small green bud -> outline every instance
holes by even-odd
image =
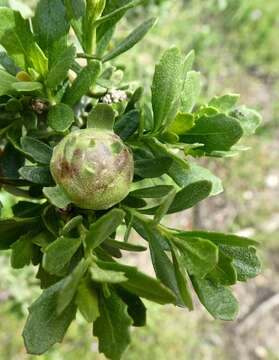
[[[107,209],[120,202],[128,195],[130,185],[133,179],[134,165],[132,153],[119,137],[111,131],[89,128],[75,131],[66,136],[54,149],[50,165],[52,175],[56,183],[61,186],[71,201],[80,208],[98,210],[102,210]]]

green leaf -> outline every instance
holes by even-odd
[[[237,279],[237,274],[235,269],[233,265],[232,264],[232,259],[227,256],[221,251],[219,251],[219,256],[218,263],[214,269],[207,275],[207,278],[213,282],[213,283],[219,285],[217,284],[228,286],[233,285],[236,283]]]
[[[33,243],[43,249],[45,249],[49,244],[55,240],[55,239],[51,233],[46,230],[40,232],[34,236],[33,235],[32,241]]]
[[[82,259],[79,263],[70,274],[66,277],[62,287],[61,288],[59,292],[58,300],[57,301],[57,307],[56,309],[58,314],[61,314],[67,308],[74,298],[80,282],[82,278],[88,269],[89,263],[86,259]]]
[[[205,180],[210,181],[212,184],[212,189],[210,194],[211,196],[216,195],[222,192],[223,192],[223,187],[221,179],[216,176],[209,170],[208,169],[198,165],[194,163],[189,163],[189,169],[187,173],[185,173],[183,181],[183,186],[186,186],[192,183],[194,183],[198,181]]]
[[[31,262],[33,251],[33,249],[32,238],[34,234],[30,232],[29,232],[24,235],[20,236],[18,240],[11,245],[12,252],[11,257],[11,266],[16,269],[18,269],[22,268],[26,265],[29,265]]]
[[[193,310],[194,307],[190,291],[188,284],[187,273],[185,269],[181,263],[180,264],[180,259],[177,253],[177,251],[173,246],[172,249],[172,257],[174,270],[178,288],[180,293],[181,298],[185,306],[187,306],[189,310]]]
[[[195,52],[196,51],[192,50],[186,55],[183,65],[183,75],[185,76],[185,80],[186,82],[187,73],[192,70],[193,64],[194,64],[195,56]]]
[[[239,120],[241,126],[244,132],[244,136],[249,136],[255,133],[256,129],[259,127],[262,122],[262,118],[260,114],[256,111],[248,108],[244,106],[240,107],[239,107],[230,114],[232,116]]]
[[[128,308],[128,313],[131,318],[132,318],[133,322],[132,326],[138,327],[145,326],[146,324],[146,308],[144,304],[141,299],[137,296],[131,293],[120,287],[117,288],[117,293],[120,298],[127,304]]]
[[[19,217],[25,218],[37,216],[41,211],[43,208],[43,204],[36,203],[28,201],[19,201],[19,202],[15,204],[12,208],[14,216]]]
[[[141,40],[154,25],[156,21],[156,18],[152,18],[148,20],[147,20],[140,25],[128,35],[128,37],[123,40],[112,50],[106,54],[103,58],[103,62],[105,62],[111,60],[132,48],[135,45]]]
[[[194,127],[188,131],[185,135],[181,136],[181,141],[187,143],[200,143],[204,144],[204,149],[207,153],[216,150],[225,151],[230,150],[231,146],[235,144],[239,140],[243,134],[242,128],[239,123],[235,118],[223,114],[219,114],[214,116],[208,117],[203,117],[197,120]]]
[[[114,232],[115,232],[118,227],[123,221],[125,215],[124,211],[115,208],[111,210],[100,218],[94,223],[90,226],[89,231],[85,239],[85,243],[88,250],[89,251],[97,247],[104,241]]]
[[[168,210],[168,214],[179,212],[193,207],[194,205],[208,197],[211,192],[212,186],[211,182],[205,180],[201,180],[190,184],[185,187],[176,194],[173,201]],[[155,207],[143,210],[141,211],[147,214],[153,214],[159,207]]]
[[[176,48],[171,48],[164,53],[158,65],[156,65],[153,81],[152,88],[152,105],[154,117],[154,124],[155,130],[158,130],[164,123],[168,117],[173,105],[174,101],[176,100],[181,88],[180,83],[181,85],[182,60],[180,51]]]
[[[101,64],[98,60],[93,60],[84,68],[83,68],[74,81],[71,87],[67,89],[65,94],[63,98],[63,102],[70,106],[74,106],[78,102],[82,96],[86,94],[90,87],[94,85],[98,77],[101,72]]]
[[[56,187],[47,187],[43,188],[43,192],[44,194],[50,202],[53,205],[61,209],[66,209],[71,202],[71,201],[67,196],[63,190],[59,185],[54,186]]]
[[[70,232],[76,228],[81,224],[82,224],[83,218],[81,215],[78,215],[74,217],[66,223],[61,232],[62,235],[66,235],[70,233]]]
[[[124,272],[103,269],[96,264],[92,263],[90,268],[91,278],[94,282],[101,283],[113,283],[111,284],[117,283],[121,283],[127,281],[127,279]]]
[[[99,33],[98,39],[99,38],[100,38],[106,34],[106,32],[118,22],[126,12],[128,10],[142,3],[144,1],[142,0],[119,0],[109,1],[109,0],[106,2],[106,6],[103,12],[103,16],[96,20],[95,22],[95,26],[98,26],[103,25],[103,29],[101,29],[101,37]]]
[[[35,15],[33,18],[32,23],[34,31],[37,35],[39,44],[44,51],[45,49],[48,55],[51,51],[53,44],[67,34],[69,29],[69,23],[67,17],[66,10],[62,0],[40,0],[36,8]]]
[[[126,290],[139,296],[158,303],[161,304],[173,303],[176,300],[172,292],[157,280],[141,272],[135,267],[127,266],[119,263],[113,262],[106,262],[97,260],[98,266],[106,270],[110,270],[119,271],[124,273],[128,280],[125,282],[121,283],[121,287],[125,288]]]
[[[48,111],[47,119],[48,125],[54,130],[58,132],[63,132],[69,129],[70,127],[74,121],[74,113],[70,106],[66,105],[66,104],[61,103],[51,107],[49,113]]]
[[[136,209],[145,207],[147,204],[145,200],[131,196],[128,195],[122,202],[124,205],[129,207],[136,208]]]
[[[203,278],[217,265],[218,261],[218,247],[211,242],[207,240],[198,238],[187,238],[187,240],[182,240],[178,238],[173,237],[172,239],[173,243],[179,250],[181,256],[180,263],[183,263],[185,267],[190,275],[194,275],[199,278]]]
[[[39,218],[34,217],[32,218],[20,218],[14,217],[10,219],[0,219],[0,250],[4,250],[9,249],[11,244],[12,244],[23,234],[33,229],[34,229],[34,227],[38,226]]]
[[[43,266],[45,270],[51,274],[59,274],[62,269],[68,264],[73,256],[81,245],[81,238],[69,238],[64,236],[60,237],[49,245],[44,251],[43,262]]]
[[[24,152],[31,156],[34,160],[42,164],[49,164],[52,156],[52,148],[48,145],[37,139],[27,136],[25,136],[21,138],[21,145]]]
[[[217,245],[225,245],[238,247],[242,247],[257,246],[258,242],[245,237],[239,236],[232,234],[227,234],[214,232],[200,231],[178,231],[174,230],[175,235],[182,238],[193,237],[197,237],[207,239],[211,241]]]
[[[160,242],[162,236],[159,232],[157,228],[146,224],[144,224],[145,229],[148,242],[149,242],[151,257],[153,265],[157,278],[161,280],[163,284],[173,291],[176,296],[176,304],[181,306],[183,305],[183,301],[181,297],[175,274],[174,267],[170,259],[165,252],[163,247],[161,241]]]
[[[0,16],[1,20],[0,25],[0,44],[4,47],[8,54],[15,62],[21,68],[25,69],[30,65],[30,60],[29,56],[33,46],[34,48],[34,40],[32,32],[31,32],[28,20],[23,19],[20,13],[11,9],[2,7],[0,10]]]
[[[112,131],[113,129],[115,117],[115,112],[111,106],[107,104],[98,103],[93,109],[92,109],[88,116],[87,121],[87,128],[94,128],[108,130]]]
[[[44,185],[48,186],[53,184],[53,181],[51,175],[49,171],[49,168],[45,167],[37,166],[25,166],[21,168],[20,168],[19,172],[23,179],[24,179],[36,184]]]
[[[135,190],[131,192],[130,193],[131,196],[141,198],[160,198],[165,196],[171,191],[173,187],[169,185],[157,185],[155,186],[142,188],[142,189]]]
[[[44,210],[42,215],[42,219],[47,230],[56,238],[57,238],[60,230],[60,218],[57,213],[56,209],[52,205],[48,205]]]
[[[67,48],[61,53],[59,53],[52,65],[47,75],[46,83],[49,88],[56,88],[63,80],[67,78],[68,71],[73,63],[75,59],[75,55],[76,51],[74,46],[71,46]]]
[[[134,252],[142,252],[147,250],[147,248],[143,246],[133,244],[121,241],[111,240],[107,240],[106,243],[111,246],[121,250],[124,250]]]
[[[189,168],[188,162],[183,159],[177,154],[173,153],[173,151],[171,151],[167,145],[163,144],[155,138],[154,137],[149,139],[148,138],[147,144],[150,149],[156,158],[159,158],[163,156],[167,157],[171,159],[172,159],[172,163],[169,168],[167,172],[170,177],[181,187],[183,187],[183,181],[185,176],[188,172]]]
[[[136,160],[134,164],[135,168],[134,169],[134,173],[139,176],[143,178],[155,178],[160,176],[166,173],[169,169],[173,161],[171,158],[165,157],[158,157],[158,158],[142,160]]]
[[[100,316],[98,302],[98,296],[96,290],[95,290],[90,282],[84,280],[79,285],[75,301],[77,305],[79,310],[87,322],[91,323],[93,322]]]
[[[22,81],[20,82],[16,82],[12,84],[12,87],[15,91],[20,92],[30,92],[42,90],[43,88],[42,84],[40,82]]]
[[[14,91],[12,85],[16,80],[16,78],[8,73],[4,70],[0,69],[0,96],[12,94]],[[1,15],[1,11],[0,13]]]
[[[10,74],[14,76],[16,75],[19,69],[18,68],[15,64],[13,60],[8,56],[6,52],[2,51],[0,51],[0,63],[5,70]]]
[[[240,97],[238,94],[225,94],[227,95],[220,96],[216,96],[210,101],[208,105],[215,108],[220,112],[227,112],[236,106],[237,103]]]
[[[121,137],[124,141],[126,140],[137,131],[140,121],[140,112],[137,110],[131,110],[123,115],[115,124],[114,127],[114,132]]]
[[[65,0],[65,4],[68,16],[68,18],[73,19],[78,19],[83,16],[85,15],[85,4],[84,0]]]
[[[234,320],[236,317],[239,309],[237,300],[235,298],[230,289],[220,285],[215,285],[209,280],[203,279],[199,279],[192,277],[191,279],[195,290],[201,302],[207,310],[214,318],[223,320],[227,321]]]
[[[178,135],[182,135],[184,134],[193,127],[195,123],[195,119],[193,115],[189,113],[186,113],[178,112],[176,116],[169,126],[168,131],[172,132]]]
[[[181,112],[186,113],[191,112],[193,109],[200,95],[201,91],[201,74],[195,71],[191,71],[187,73],[187,74],[183,90],[181,94],[181,103],[180,108]]]
[[[108,298],[100,294],[99,297],[99,309],[100,315],[94,323],[93,326],[93,334],[98,337],[99,343],[99,352],[104,353],[105,356],[113,360],[120,360],[122,354],[130,343],[130,339],[129,328],[132,323],[131,319],[127,312],[127,306],[114,291],[110,290],[110,295]]]
[[[168,212],[173,202],[176,195],[176,190],[173,186],[172,188],[168,194],[163,200],[156,210],[154,216],[153,222],[157,224],[161,223],[160,222]]]
[[[234,246],[224,245],[220,245],[220,251],[230,258],[232,259],[232,264],[235,269],[237,273],[237,277],[239,281],[247,281],[248,279],[256,277],[260,273],[261,269],[261,263],[257,255],[254,247],[249,246],[248,248]]]
[[[129,99],[128,103],[126,107],[125,112],[128,112],[134,109],[139,101],[140,101],[142,97],[144,92],[144,88],[141,86],[134,91],[132,95]]]
[[[56,312],[57,299],[61,288],[63,285],[65,280],[64,279],[43,291],[42,295],[33,303],[29,309],[29,315],[23,331],[23,335],[26,348],[29,354],[34,354],[38,355],[47,351],[53,345],[58,342],[61,342],[70,324],[75,317],[76,311],[76,307],[73,302],[66,308],[64,312],[59,315]]]

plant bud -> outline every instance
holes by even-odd
[[[56,183],[60,185],[71,201],[80,208],[98,210],[102,210],[107,209],[118,203],[126,197],[129,192],[129,188],[133,178],[134,165],[132,153],[119,137],[111,131],[98,129],[89,128],[75,131],[67,135],[54,149],[50,165],[52,175]]]

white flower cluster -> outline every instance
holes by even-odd
[[[123,101],[127,100],[127,96],[126,92],[122,90],[118,90],[114,89],[109,92],[102,98],[102,102],[106,104],[118,103]]]

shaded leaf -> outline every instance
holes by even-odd
[[[128,310],[128,315],[132,318],[133,322],[132,326],[138,327],[145,326],[146,324],[146,308],[144,304],[141,299],[137,296],[131,293],[120,287],[117,288],[117,293],[120,298],[126,303],[128,307],[127,312]]]
[[[0,250],[4,250],[9,249],[11,244],[18,240],[19,237],[23,234],[33,229],[35,228],[33,227],[38,227],[39,219],[35,217],[31,218],[20,218],[14,217],[10,219],[0,219]]]
[[[109,358],[115,360],[120,360],[122,354],[130,343],[130,339],[129,328],[132,323],[131,319],[127,312],[127,306],[114,291],[110,290],[110,296],[106,297],[100,293],[99,296],[99,309],[100,315],[94,323],[93,326],[93,334],[98,337],[99,343],[99,352],[104,353]]]
[[[155,178],[160,176],[166,173],[169,169],[172,164],[173,160],[171,158],[165,157],[151,159],[141,160],[136,160],[134,164],[135,168],[134,169],[134,173],[139,176],[143,178]]]
[[[21,138],[21,145],[24,152],[31,156],[34,160],[42,164],[49,164],[50,160],[52,156],[52,148],[48,145],[37,139],[27,136],[25,136]]]
[[[25,166],[21,168],[20,168],[19,172],[22,178],[36,184],[44,185],[48,186],[53,184],[53,182],[49,169],[50,168],[38,166]]]
[[[59,292],[64,283],[65,279],[64,279],[43,291],[42,295],[33,303],[29,309],[29,315],[23,331],[23,335],[26,348],[29,354],[35,354],[37,355],[42,354],[48,350],[51,346],[58,342],[61,342],[70,324],[75,317],[76,307],[73,302],[66,308],[64,312],[59,315],[56,312],[57,300]]]
[[[169,185],[156,185],[158,186],[147,187],[130,192],[130,195],[134,197],[143,198],[160,198],[167,195],[172,189],[173,187]]]
[[[97,247],[111,235],[118,227],[123,221],[125,214],[122,210],[114,208],[100,218],[94,223],[90,226],[89,231],[85,239],[85,243],[88,250],[89,251]]]
[[[139,126],[140,118],[140,112],[137,110],[131,110],[123,115],[115,124],[114,127],[114,132],[120,136],[124,141],[126,140],[132,135],[136,132]]]
[[[15,242],[11,245],[12,252],[11,257],[11,266],[16,269],[18,269],[22,268],[26,265],[30,265],[33,253],[33,246],[32,241],[33,233],[28,232],[27,234],[20,236],[20,238]]]

